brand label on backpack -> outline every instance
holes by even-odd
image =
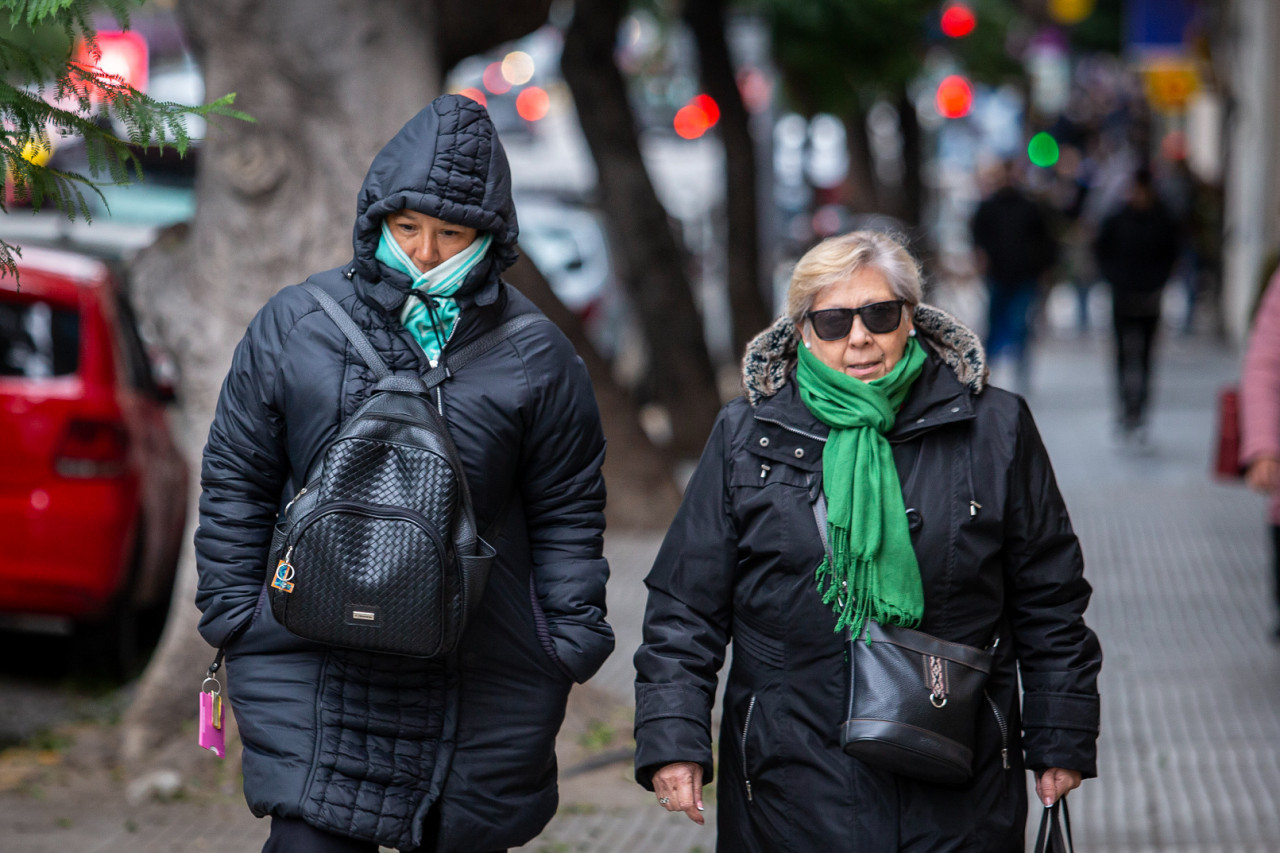
[[[348,604],[346,608],[346,624],[363,627],[381,627],[380,608],[374,606],[358,604]]]

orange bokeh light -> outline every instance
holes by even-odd
[[[466,87],[457,93],[475,101],[481,105],[487,107],[487,99],[483,92],[474,87]]]
[[[940,83],[937,89],[935,102],[938,112],[943,116],[950,119],[959,118],[967,115],[971,108],[973,95],[971,86],[968,80],[960,75],[951,75],[944,78]]]
[[[521,118],[531,122],[539,120],[546,116],[549,110],[550,100],[548,93],[540,87],[530,86],[520,92],[516,99],[516,109]]]

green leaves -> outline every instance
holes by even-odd
[[[142,178],[141,165],[133,151],[150,146],[169,147],[184,155],[191,143],[186,127],[187,116],[253,119],[232,108],[234,93],[204,105],[186,105],[156,100],[133,88],[126,80],[96,67],[101,55],[91,17],[95,8],[106,7],[123,29],[128,27],[130,8],[142,5],[140,0],[0,0],[0,31],[0,164],[16,195],[28,199],[35,210],[48,205],[71,218],[91,219],[85,193],[97,193],[100,182],[123,183]],[[82,137],[89,166],[85,174],[50,169],[46,164],[55,137]],[[0,240],[0,274],[17,277],[14,247]],[[123,139],[112,130],[113,125],[122,128]],[[0,196],[0,212],[8,209]]]

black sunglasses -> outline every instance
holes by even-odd
[[[860,315],[868,332],[875,334],[882,334],[895,331],[901,323],[904,298],[888,301],[872,303],[856,308],[836,308],[806,312],[805,317],[810,322],[815,333],[821,340],[828,341],[840,339],[848,336],[852,328],[854,317]]]

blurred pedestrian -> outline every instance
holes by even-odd
[[[1100,272],[1112,289],[1113,322],[1121,436],[1145,444],[1147,440],[1146,420],[1151,388],[1154,347],[1160,320],[1163,291],[1179,255],[1179,226],[1156,195],[1151,172],[1144,167],[1135,171],[1125,202],[1103,220],[1093,246]]]
[[[1012,159],[999,164],[993,175],[994,189],[977,207],[970,224],[978,271],[984,276],[988,291],[987,356],[994,367],[1004,357],[1014,364],[1017,390],[1023,393],[1030,391],[1030,351],[1031,323],[1040,289],[1040,279],[1057,261],[1057,245],[1045,212],[1019,185],[1017,165]]]
[[[743,365],[745,395],[724,407],[649,576],[643,644],[636,654],[635,777],[665,809],[702,823],[702,788],[714,775],[712,713],[728,640],[735,649],[723,700],[717,797],[717,851],[1023,851],[1027,806],[1024,767],[1035,771],[1037,799],[1050,804],[1096,773],[1101,646],[1082,618],[1092,590],[1083,576],[1082,554],[1030,411],[1022,398],[985,384],[987,372],[978,338],[947,313],[922,304],[918,265],[902,245],[884,234],[864,231],[827,239],[800,258],[790,282],[786,314],[749,344]],[[895,632],[991,656],[991,677],[967,727],[974,737],[969,781],[943,786],[846,753],[841,741],[849,719],[847,643],[863,643],[862,629]],[[889,705],[895,684],[883,684],[875,697]]]
[[[273,581],[267,558],[279,510],[298,498],[308,472],[339,429],[382,383],[312,293],[298,284],[281,289],[257,314],[235,352],[205,448],[196,550],[201,634],[226,653],[229,697],[242,739],[244,793],[253,812],[273,822],[264,851],[376,853],[379,846],[418,851],[490,851],[523,845],[539,833],[557,809],[555,742],[572,682],[589,679],[614,647],[605,612],[603,437],[595,399],[583,364],[565,337],[548,322],[526,324],[438,386],[430,401],[442,415],[457,450],[435,444],[464,473],[476,524],[498,552],[456,653],[440,660],[341,649],[291,635],[263,602]],[[352,261],[307,279],[342,307],[396,377],[421,376],[516,315],[537,314],[534,305],[499,277],[515,261],[518,230],[507,160],[487,111],[472,99],[446,94],[411,119],[375,156],[358,196]],[[385,467],[365,477],[363,503],[343,510],[364,518],[406,521],[396,528],[342,527],[332,537],[385,552],[411,523],[450,544],[455,526],[380,505],[397,476]],[[371,560],[361,571],[372,576],[380,564]]]
[[[1241,387],[1241,437],[1240,460],[1246,471],[1246,481],[1251,488],[1270,496],[1270,524],[1273,549],[1273,581],[1276,606],[1280,612],[1280,274],[1273,276],[1261,299],[1250,336],[1242,370]],[[1280,620],[1273,633],[1280,640]]]

